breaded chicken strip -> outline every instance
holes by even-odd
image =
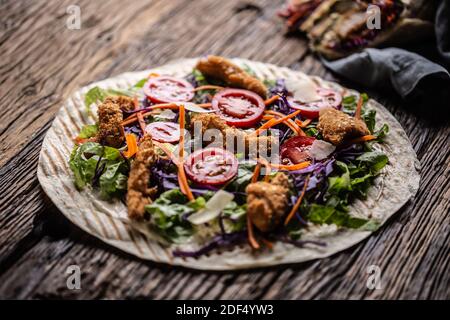
[[[205,58],[200,59],[196,66],[196,67],[204,76],[220,80],[224,82],[231,87],[241,88],[258,93],[261,97],[266,98],[267,94],[267,88],[261,81],[250,75],[229,60],[219,56],[210,55]]]
[[[285,215],[288,204],[288,198],[289,186],[288,177],[283,173],[278,173],[272,180],[270,183],[264,182],[258,182],[249,184],[246,188],[247,198],[247,213],[251,221],[260,231],[265,232],[272,230],[279,225]]]
[[[358,137],[370,134],[370,133],[364,121],[350,116],[341,111],[332,108],[328,108],[321,111],[319,119],[319,123],[317,127],[325,140],[335,145],[339,145],[345,141],[346,139]]]
[[[98,108],[98,133],[96,137],[95,136],[95,141],[105,145],[117,148],[121,146],[124,142],[124,138],[121,132],[120,126],[123,119],[123,115],[119,105],[107,99]]]
[[[105,102],[111,102],[119,105],[120,109],[124,111],[131,111],[135,109],[135,106],[134,101],[132,98],[125,96],[110,96],[105,99]]]
[[[228,126],[225,121],[215,114],[209,113],[199,113],[201,114],[196,114],[191,117],[191,125],[192,129],[200,126],[202,134],[205,134],[206,130],[211,129],[216,129],[221,130],[223,145],[218,147],[230,147],[234,145],[232,152],[236,151],[236,149],[241,147],[245,148],[245,153],[254,158],[258,156],[258,154],[263,155],[270,155],[271,147],[276,144],[277,140],[274,136],[256,136],[233,127]]]
[[[132,161],[128,182],[127,202],[128,212],[128,216],[132,219],[140,219],[144,218],[145,210],[145,205],[152,203],[151,198],[158,191],[154,188],[149,188],[148,185],[151,177],[150,168],[155,162],[157,159],[157,155],[154,149],[154,146],[150,135],[146,135],[140,140],[139,149],[133,162]]]

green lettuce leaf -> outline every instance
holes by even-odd
[[[80,138],[85,139],[90,138],[96,136],[97,132],[98,132],[98,128],[97,124],[92,124],[94,125],[87,125],[83,126],[78,136]]]
[[[358,157],[356,160],[361,162],[364,165],[369,168],[372,173],[376,173],[380,171],[388,162],[388,158],[383,152],[375,150],[376,151],[367,152]]]
[[[90,89],[85,95],[85,106],[89,112],[91,105],[95,103],[102,102],[109,96],[118,96],[122,95],[132,97],[136,95],[143,87],[147,81],[147,79],[142,79],[133,86],[127,89],[104,89],[97,86]]]
[[[150,216],[150,221],[153,227],[167,240],[175,243],[179,243],[183,242],[193,234],[194,230],[191,224],[185,219],[184,220],[185,215],[192,213],[204,207],[205,199],[201,197],[196,198],[196,200],[189,203],[187,197],[178,189],[174,189],[165,192],[160,195],[160,197],[151,204],[145,207],[146,211]]]
[[[79,146],[75,146],[71,154],[69,165],[74,174],[76,187],[81,190],[87,185],[92,185],[97,182],[101,192],[101,196],[105,198],[109,198],[113,196],[118,196],[124,193],[127,187],[128,164],[120,154],[119,150],[111,147],[101,145],[95,142],[88,142]],[[93,180],[97,175],[98,181]]]

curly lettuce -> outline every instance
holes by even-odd
[[[127,177],[129,170],[128,162],[122,157],[118,149],[102,145],[95,142],[87,142],[79,146],[75,146],[71,154],[69,165],[74,175],[75,186],[80,190],[89,185],[93,187],[98,187],[103,198],[108,198],[121,195],[127,190]]]

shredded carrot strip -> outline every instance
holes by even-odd
[[[262,119],[268,121],[266,120],[270,120],[274,118],[274,116],[270,115],[264,115]]]
[[[275,95],[270,98],[264,101],[264,103],[267,107],[268,106],[274,103],[279,100],[280,96],[279,95]]]
[[[311,164],[310,163],[309,161],[305,161],[300,163],[292,165],[273,164],[270,164],[271,167],[274,168],[281,170],[294,171],[302,169],[307,167]]]
[[[247,215],[247,224],[248,236],[248,240],[252,248],[256,250],[260,248],[260,246],[256,240],[254,236],[253,227],[253,225],[248,214]]]
[[[349,145],[352,144],[365,142],[374,140],[378,137],[371,135],[367,135],[351,140],[350,140],[345,143],[345,145]]]
[[[270,176],[271,168],[270,164],[266,159],[262,158],[257,158],[259,159],[255,159],[259,162],[257,163],[260,164],[264,165],[266,170],[264,180],[264,182],[269,182],[270,180]],[[259,175],[259,172],[258,173]]]
[[[274,126],[283,122],[287,124],[287,121],[292,118],[296,116],[300,113],[300,110],[297,111],[292,113],[286,116],[284,114],[282,118],[276,119],[272,119],[267,122],[260,127],[260,128],[255,131],[255,134],[258,135],[264,130],[268,129]],[[298,133],[297,129],[295,129],[294,132]]]
[[[301,136],[305,136],[306,135],[296,123],[288,118],[280,122],[283,122],[295,133]],[[272,110],[266,110],[265,113],[271,115],[273,115],[280,118],[280,120],[286,117],[288,117],[283,114]],[[299,110],[295,112],[289,115],[289,116],[298,112],[295,116],[299,113],[301,112]]]
[[[150,111],[148,111],[144,113],[139,113],[140,114],[145,118],[146,116],[151,115],[154,109],[178,109],[178,107],[176,104],[172,103],[168,103],[164,104],[157,104],[150,107]],[[129,117],[121,123],[123,126],[131,124],[139,120],[137,115],[138,113],[135,113]]]
[[[310,161],[305,161],[297,164],[291,165],[285,165],[273,163],[269,163],[266,159],[259,158],[255,160],[261,164],[267,167],[274,168],[280,170],[293,171],[302,169],[307,167],[310,165]]]
[[[356,119],[360,119],[361,117],[361,111],[363,103],[363,98],[361,94],[359,97],[359,98],[357,106],[355,112],[355,117]]]
[[[145,123],[143,115],[141,113],[137,113],[137,117],[139,125],[143,133],[145,133],[146,125],[146,123]]]
[[[148,76],[148,78],[158,77],[161,76],[157,73],[150,73]]]
[[[302,128],[304,128],[308,126],[312,121],[311,119],[307,119],[304,121],[303,122],[297,119],[296,118],[296,123]]]
[[[185,119],[185,109],[183,105],[180,105],[179,110],[179,122],[180,128],[179,151],[179,161],[180,165],[178,167],[178,180],[183,182],[185,189],[183,193],[187,196],[190,201],[194,200],[195,199],[189,187],[185,173],[183,164],[184,156],[184,141]]]
[[[167,155],[174,163],[177,167],[178,169],[178,181],[180,188],[181,192],[187,196],[189,200],[194,200],[193,194],[192,193],[189,187],[185,173],[183,163],[179,161],[179,158],[177,157],[167,148],[163,144],[156,141],[153,141],[154,144],[167,154]]]
[[[308,175],[305,181],[302,192],[296,202],[292,209],[288,215],[284,223],[285,227],[288,224],[297,211],[303,199],[306,192],[307,187],[309,182],[310,176]]]
[[[179,108],[179,126],[180,130],[179,147],[180,145],[179,152],[180,162],[184,161],[183,160],[184,154],[184,140],[185,120],[185,109],[183,105],[182,104]]]
[[[251,183],[253,183],[257,182],[258,178],[260,173],[261,165],[260,163],[257,163],[254,170],[251,181]]]
[[[194,89],[194,93],[195,91],[210,90],[221,90],[225,88],[221,86],[209,85],[204,85],[202,86],[197,87]]]
[[[126,138],[127,149],[123,154],[126,158],[130,158],[135,155],[138,150],[137,144],[137,140],[135,135],[133,134],[128,134],[124,137]]]
[[[199,107],[206,108],[211,108],[212,106],[212,104],[210,103],[205,103],[201,104],[198,104]]]

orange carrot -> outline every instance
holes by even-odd
[[[359,98],[357,106],[355,112],[355,117],[356,119],[360,119],[361,117],[361,111],[363,103],[363,98],[361,94],[359,97]]]
[[[270,128],[278,124],[282,123],[282,122],[291,127],[291,129],[298,134],[299,132],[298,130],[302,131],[301,130],[300,128],[295,127],[295,124],[293,122],[289,123],[288,120],[296,116],[300,113],[300,110],[297,111],[285,116],[285,115],[278,119],[272,119],[267,122],[254,132],[254,134],[259,135],[262,131]],[[293,128],[292,129],[291,125],[294,124]]]
[[[153,73],[153,72],[149,74],[148,77],[149,78],[157,77],[161,76],[157,73]]]
[[[306,192],[307,187],[309,182],[310,176],[308,175],[305,181],[302,192],[296,202],[292,209],[288,215],[284,223],[285,227],[288,224],[297,211],[299,207]]]
[[[137,140],[135,135],[133,134],[126,134],[125,137],[126,139],[127,149],[123,154],[126,158],[130,158],[135,155],[138,150],[137,144]]]
[[[259,163],[257,163],[255,167],[254,172],[252,176],[251,183],[254,183],[258,181],[259,173],[260,175],[261,164]]]
[[[174,163],[177,166],[178,170],[178,181],[181,192],[187,196],[189,200],[194,200],[194,198],[189,186],[185,173],[183,163],[179,161],[179,158],[174,155],[168,148],[164,146],[165,145],[156,141],[153,141],[154,144],[167,154],[167,155]]]
[[[184,152],[184,140],[185,120],[185,110],[184,105],[180,105],[179,110],[179,126],[180,130],[179,149],[179,154],[180,162],[183,162]]]
[[[304,121],[296,120],[296,123],[302,128],[304,128],[308,126],[312,121],[311,119],[307,119]]]
[[[150,107],[150,111],[148,111],[144,113],[140,113],[144,117],[151,115],[154,109],[178,109],[178,107],[176,104],[172,103],[167,103],[163,104],[157,104]],[[124,125],[122,126],[128,125],[137,121],[138,121],[138,117],[137,115],[138,113],[136,113],[130,116],[120,124]]]
[[[206,108],[211,108],[212,106],[212,104],[210,103],[205,103],[201,104],[198,104],[199,107]]]
[[[306,134],[301,129],[294,121],[290,120],[291,117],[288,118],[283,120],[279,123],[283,122],[296,134],[301,136],[305,136]],[[286,116],[282,113],[271,110],[266,110],[265,113],[269,115],[273,115],[276,117],[281,118],[278,120],[280,120],[294,114],[296,115],[294,117],[300,113],[300,110],[290,114],[291,115]]]
[[[270,98],[264,101],[264,103],[267,107],[268,106],[276,102],[280,97],[279,95],[275,95]]]
[[[377,137],[372,135],[366,135],[364,136],[350,140],[345,143],[345,145],[350,145],[352,144],[365,142],[370,141],[377,139]]]
[[[259,162],[257,163],[260,164],[264,165],[266,170],[264,180],[264,182],[269,182],[270,180],[270,176],[271,168],[270,164],[266,159],[262,158],[257,158],[259,159],[255,159]],[[259,175],[259,172],[258,173]]]
[[[210,90],[221,90],[225,88],[221,86],[211,85],[204,85],[202,86],[197,87],[194,89],[194,93],[195,91]]]
[[[274,168],[281,170],[294,171],[302,169],[307,167],[311,164],[310,163],[309,161],[305,161],[300,163],[292,165],[273,164],[270,164],[271,167]]]
[[[266,120],[270,120],[274,118],[274,116],[270,115],[264,115],[262,119],[268,121]]]
[[[247,215],[247,224],[248,236],[248,240],[252,248],[256,250],[260,248],[260,246],[256,240],[254,236],[253,227],[253,225],[248,214]]]
[[[184,158],[184,141],[185,119],[185,109],[183,105],[179,105],[179,124],[180,128],[179,151],[179,161],[180,165],[178,167],[178,178],[179,182],[183,182],[183,183],[185,190],[183,192],[188,198],[191,201],[195,199],[189,187],[185,173],[183,164]]]
[[[269,163],[266,159],[261,158],[257,158],[256,161],[261,164],[266,166],[267,167],[274,168],[279,170],[283,170],[292,171],[299,170],[307,167],[310,165],[310,161],[305,161],[297,164],[291,165],[286,165],[273,163]]]

